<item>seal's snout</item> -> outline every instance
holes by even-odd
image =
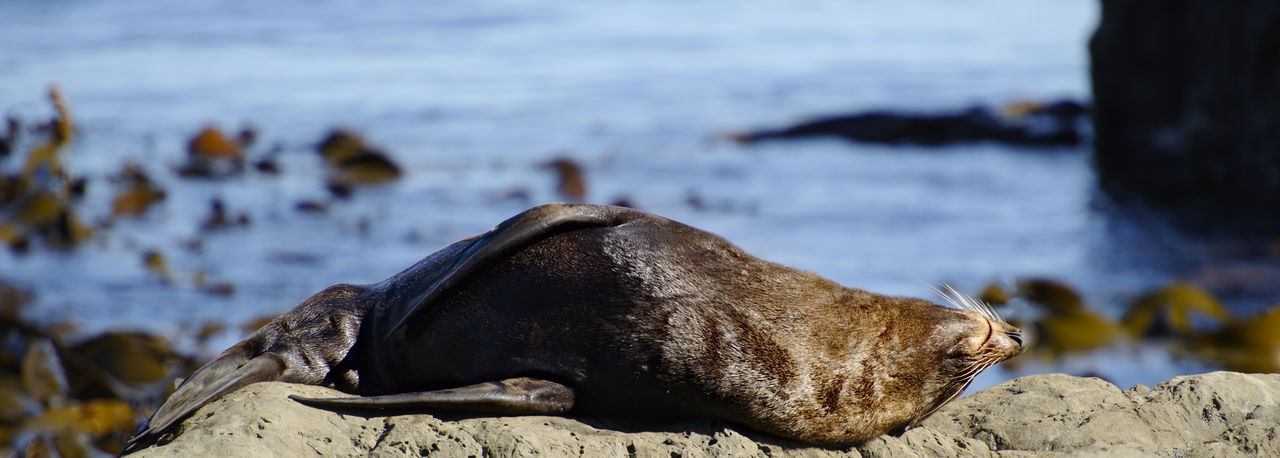
[[[1001,360],[1011,358],[1020,354],[1029,346],[1030,341],[1020,328],[1014,326],[1007,323],[987,320],[991,327],[992,332],[989,342],[993,351],[1001,355]]]
[[[1014,341],[1018,346],[1018,351],[1020,352],[1026,349],[1026,344],[1024,340],[1022,331],[1019,329],[1014,329],[1005,331],[1006,336],[1010,339]]]

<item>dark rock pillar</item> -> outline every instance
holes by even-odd
[[[1265,230],[1272,233],[1280,226],[1280,0],[1102,0],[1102,20],[1090,43],[1095,110],[1095,165],[1102,189],[1117,200],[1144,202],[1179,215],[1178,219],[1203,230]]]

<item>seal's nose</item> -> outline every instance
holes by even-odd
[[[1010,330],[1004,332],[1009,338],[1017,343],[1019,347],[1019,351],[1025,350],[1026,346],[1024,342],[1022,331],[1018,329]]]

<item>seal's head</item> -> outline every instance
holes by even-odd
[[[1021,329],[1007,323],[989,305],[960,293],[949,285],[944,285],[942,290],[934,289],[936,293],[956,309],[947,311],[955,315],[935,328],[928,338],[932,348],[947,348],[940,356],[935,374],[923,385],[927,396],[935,400],[929,407],[910,421],[906,428],[914,427],[945,404],[961,395],[973,378],[987,368],[1018,355],[1027,347]]]
[[[1005,322],[988,306],[943,286],[950,293],[943,296],[952,308],[921,299],[870,294],[850,294],[856,299],[842,304],[842,310],[851,310],[855,325],[842,327],[847,346],[834,345],[836,332],[816,332],[823,347],[817,345],[808,353],[833,356],[834,364],[820,364],[808,373],[813,374],[811,384],[805,391],[814,393],[808,403],[797,403],[790,409],[781,409],[773,425],[754,425],[758,428],[810,442],[841,446],[858,443],[886,433],[900,433],[919,424],[946,403],[960,396],[974,378],[985,369],[1020,354],[1025,346],[1021,331]]]

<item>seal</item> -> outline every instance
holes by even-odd
[[[578,414],[620,417],[711,416],[784,437],[824,445],[848,445],[916,424],[959,394],[979,372],[1023,351],[1022,334],[984,305],[947,288],[954,309],[919,299],[887,296],[845,287],[808,272],[755,258],[720,237],[665,218],[623,207],[547,203],[526,211],[481,234],[449,245],[383,282],[366,286],[334,285],[310,297],[192,374],[129,443],[126,453],[152,443],[201,406],[249,383],[271,380],[329,386],[361,397],[295,400],[318,407],[442,409],[507,414]]]

